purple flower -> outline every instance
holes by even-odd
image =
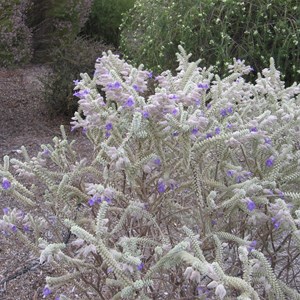
[[[227,124],[227,128],[229,128],[229,129],[233,127],[233,124],[229,123]]]
[[[179,135],[180,134],[176,131],[172,133],[172,136],[175,137]]]
[[[142,114],[143,118],[149,118],[149,112],[145,111],[143,111]]]
[[[108,123],[105,125],[105,129],[108,131],[110,131],[113,127],[112,123]]]
[[[106,131],[105,136],[107,139],[110,135],[111,137],[111,133],[107,131]]]
[[[106,196],[104,196],[104,200],[109,204],[112,203],[112,199]]]
[[[3,208],[3,212],[6,216],[9,212],[9,208]]]
[[[227,113],[230,114],[234,113],[233,112],[233,108],[232,107],[228,107],[227,109]]]
[[[113,85],[113,88],[116,89],[117,89],[121,88],[121,84],[119,82],[115,82]]]
[[[90,91],[86,89],[84,90],[82,92],[82,90],[75,92],[73,95],[79,98],[83,97],[88,94],[89,94]]]
[[[276,230],[280,227],[280,223],[279,220],[278,222],[276,218],[272,217],[271,219],[275,230]]]
[[[255,250],[256,244],[257,246],[257,242],[258,241],[254,240],[249,244],[248,252],[249,250],[250,252],[254,250]]]
[[[96,203],[101,203],[102,201],[102,197],[98,197],[94,196],[93,198],[94,198]]]
[[[235,171],[233,170],[229,170],[226,172],[227,176],[232,177],[234,175]]]
[[[155,158],[153,162],[155,162],[153,163],[159,166],[161,165],[161,160],[159,158],[156,158],[156,160]]]
[[[178,96],[175,94],[170,94],[169,97],[169,99],[174,99],[172,100],[178,99]]]
[[[151,71],[149,71],[147,75],[149,77],[147,78],[152,78],[153,76],[153,72]]]
[[[176,108],[174,108],[172,112],[173,115],[176,115],[178,113],[178,109]]]
[[[213,137],[211,133],[207,133],[206,135],[206,139],[212,138]]]
[[[12,224],[11,225],[11,230],[14,232],[18,231],[17,230],[17,229],[16,225]]]
[[[210,86],[206,83],[200,83],[196,86],[200,89],[208,89],[209,87]]]
[[[158,184],[158,187],[157,188],[159,193],[164,193],[166,189],[165,185],[161,180]]]
[[[267,159],[265,163],[267,167],[272,167],[274,163],[274,158],[273,160],[271,156],[270,158]]]
[[[221,130],[218,126],[215,130],[215,134],[217,135],[220,134]]]
[[[243,181],[244,177],[242,175],[238,175],[236,178],[236,182],[239,183],[241,183]]]
[[[86,134],[88,130],[86,129],[88,128],[82,128],[82,134]]]
[[[2,181],[2,187],[4,190],[8,190],[11,186],[11,182],[6,178],[4,177]]]
[[[227,116],[227,112],[226,108],[220,110],[220,115],[223,117]]]
[[[138,92],[139,90],[140,92],[140,89],[138,85],[134,84],[133,87],[134,90]]]
[[[135,103],[135,102],[132,96],[130,96],[125,103],[125,106],[130,107],[132,107]]]
[[[212,107],[211,103],[208,103],[207,105],[207,109],[210,109]]]
[[[137,270],[140,271],[143,269],[144,265],[145,264],[141,263],[137,266]]]
[[[250,127],[250,132],[258,132],[258,129],[256,127],[252,127],[251,129]]]
[[[191,132],[193,135],[197,134],[199,130],[198,128],[193,128]]]
[[[271,145],[272,144],[272,140],[269,138],[267,137],[264,139],[266,144]]]
[[[251,199],[248,199],[247,203],[247,207],[249,211],[253,211],[256,207],[255,201],[254,203]]]
[[[211,223],[213,226],[217,224],[217,221],[215,220],[211,220]]]
[[[201,100],[199,99],[195,99],[195,103],[198,107],[201,103]]]
[[[89,199],[88,203],[91,207],[92,206],[95,204],[95,198],[93,197]]]
[[[24,232],[29,232],[30,230],[30,229],[29,225],[25,224],[24,223],[23,228]]]
[[[79,85],[77,84],[81,81],[77,80],[73,80],[74,85]]]
[[[47,156],[51,154],[52,153],[48,150],[50,149],[44,149],[42,153],[42,154]]]
[[[45,297],[49,296],[52,292],[47,286],[43,289],[43,293],[44,297]]]
[[[109,83],[107,86],[108,89],[111,90],[117,89],[121,88],[121,84],[119,82],[115,82],[113,83]]]

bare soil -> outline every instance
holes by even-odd
[[[64,124],[67,132],[70,132],[69,120],[63,117],[50,117],[47,105],[43,98],[43,80],[47,78],[52,71],[47,67],[42,65],[29,65],[28,67],[11,70],[0,69],[0,156],[1,164],[5,155],[12,157],[19,157],[17,151],[23,144],[27,149],[31,157],[34,156],[41,150],[40,145],[51,143],[54,136],[59,136],[60,132],[59,125]],[[0,231],[0,299],[7,300],[27,300],[43,299],[42,292],[45,285],[45,278],[52,271],[40,265],[38,261],[29,254],[15,238],[9,239]],[[18,203],[12,198],[6,195],[0,195],[0,215],[2,216],[2,210],[6,207],[18,207]],[[70,135],[70,138],[78,140],[79,150],[84,152],[88,142],[77,134]],[[53,295],[46,298],[49,299],[54,299]],[[76,294],[73,299],[77,299]]]

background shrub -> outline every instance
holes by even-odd
[[[89,18],[84,29],[83,28],[83,33],[96,39],[101,40],[107,43],[112,44],[117,47],[119,44],[119,34],[120,36],[119,28],[122,18],[122,14],[130,9],[134,5],[135,0],[115,0],[111,1],[101,0],[94,0],[91,13]]]
[[[143,63],[148,67],[159,71],[168,68],[173,70],[176,66],[172,58],[177,50],[177,44],[183,44],[187,52],[192,52],[195,58],[201,58],[203,65],[216,65],[220,71],[224,71],[227,63],[234,57],[244,59],[256,70],[260,70],[268,63],[269,57],[273,57],[280,70],[285,76],[286,82],[299,81],[299,70],[300,50],[298,41],[300,37],[299,20],[299,7],[296,0],[283,1],[277,0],[273,1],[269,0],[242,1],[232,0],[188,0],[184,1],[172,0],[137,0],[133,9],[127,14],[122,26],[121,41],[121,48],[132,61],[137,64]]]
[[[0,66],[6,67],[18,64],[24,64],[31,60],[32,54],[32,35],[30,30],[25,23],[26,15],[30,1],[31,0],[0,0]]]
[[[105,49],[101,43],[78,36],[88,17],[92,6],[92,0],[48,0],[44,1],[34,0],[28,14],[29,18],[29,23],[33,30],[34,57],[33,62],[46,63],[50,65],[53,72],[51,78],[45,82],[45,95],[49,108],[49,112],[54,115],[61,114],[72,114],[76,108],[76,102],[73,97],[73,80],[79,77],[79,73],[83,71],[89,73],[93,70],[95,60],[102,52]]]
[[[49,106],[49,112],[54,115],[63,114],[69,116],[77,109],[77,105],[78,99],[73,96],[74,90],[73,91],[74,85],[73,81],[79,78],[81,72],[85,72],[93,76],[95,62],[96,58],[100,56],[103,51],[107,50],[107,46],[106,46],[100,42],[82,37],[77,37],[73,42],[68,43],[63,47],[54,48],[51,53],[51,62],[49,63],[53,70],[53,74],[47,82],[45,82],[46,89],[45,90],[45,97]]]
[[[55,52],[58,48],[62,49],[70,46],[73,42],[88,18],[93,0],[47,0],[45,1],[33,0],[32,6],[29,12],[29,24],[33,31],[34,47],[35,53],[34,62],[48,62],[52,60],[53,56],[53,51]]]

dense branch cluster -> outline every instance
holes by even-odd
[[[141,66],[137,69],[109,52],[97,60],[93,78],[83,73],[80,80],[75,82],[75,95],[79,97],[79,108],[72,120],[72,130],[80,129],[90,142],[91,149],[84,159],[75,152],[76,142],[69,142],[62,126],[62,137],[53,139],[53,145],[42,145],[42,151],[31,159],[23,146],[24,161],[6,157],[0,168],[2,183],[1,192],[10,193],[20,201],[20,208],[6,208],[0,224],[2,233],[11,239],[16,237],[39,258],[41,264],[51,264],[55,270],[55,276],[47,277],[44,295],[54,294],[59,295],[57,299],[68,299],[67,292],[73,286],[84,299],[178,299],[182,297],[197,299],[300,299],[298,268],[300,248],[300,194],[297,190],[300,172],[300,85],[285,87],[271,58],[269,68],[264,69],[253,84],[244,79],[252,69],[236,58],[229,67],[229,76],[222,78],[213,72],[213,68],[199,68],[200,61],[190,62],[183,48],[179,47],[177,74],[166,71],[155,77]],[[32,186],[21,182],[24,177],[31,178]],[[37,193],[37,186],[44,186],[43,196]]]

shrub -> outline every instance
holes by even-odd
[[[44,1],[34,0],[29,14],[29,25],[33,30],[34,38],[35,62],[49,62],[52,58],[52,52],[58,48],[62,49],[71,45],[83,27],[89,15],[92,3],[92,0],[48,0]]]
[[[233,56],[244,59],[257,71],[261,71],[263,66],[267,65],[269,56],[274,57],[276,63],[283,74],[287,83],[291,84],[295,81],[299,82],[300,74],[298,62],[300,53],[299,45],[300,33],[298,18],[299,14],[299,6],[295,0],[285,1],[275,0],[277,1],[265,0],[261,1],[211,0],[200,1],[196,0],[179,1],[167,0],[138,0],[123,22],[121,36],[121,47],[124,53],[136,64],[144,63],[148,67],[154,70],[175,69],[176,65],[172,58],[175,54],[178,43],[184,45],[186,50],[203,59],[203,65],[216,65],[222,74]]]
[[[133,7],[135,0],[116,0],[112,1],[98,0],[94,0],[91,13],[89,18],[84,29],[83,28],[83,33],[94,38],[98,40],[104,41],[105,43],[112,44],[116,47],[120,46],[119,45],[119,34],[120,36],[119,27],[121,24],[122,19],[122,15],[132,7]]]
[[[81,72],[87,73],[92,76],[96,59],[103,51],[107,50],[107,46],[99,42],[82,37],[77,37],[74,41],[67,44],[62,48],[53,49],[50,56],[50,65],[53,72],[51,76],[45,82],[45,92],[44,96],[49,107],[49,113],[53,115],[65,115],[71,117],[78,107],[78,101],[74,95],[74,86],[73,81],[79,77]]]
[[[55,137],[53,145],[42,145],[42,151],[31,159],[23,146],[24,161],[5,156],[0,171],[2,178],[2,192],[11,194],[19,200],[23,213],[11,208],[6,208],[0,226],[8,237],[22,241],[40,257],[40,263],[53,265],[54,270],[47,279],[43,295],[65,293],[60,299],[66,299],[70,287],[75,287],[80,297],[86,299],[176,299],[184,297],[191,299],[300,299],[298,278],[300,245],[299,171],[300,145],[300,85],[285,86],[271,59],[269,68],[264,69],[253,84],[243,79],[252,69],[238,59],[228,66],[230,75],[222,79],[209,68],[199,68],[196,63],[187,61],[190,56],[180,47],[178,72],[173,77],[170,71],[162,72],[153,83],[155,91],[147,90],[152,73],[141,68],[136,69],[110,52],[106,53],[97,61],[94,75],[81,74],[82,80],[75,82],[76,95],[80,98],[79,109],[73,118],[72,129],[81,129],[91,143],[91,152],[85,158],[75,153],[74,142],[69,143],[62,127],[62,138]],[[19,176],[29,177],[30,184],[26,186],[11,170],[11,165]],[[43,197],[38,189],[39,183],[44,190]]]
[[[25,23],[25,16],[29,6],[30,2],[29,0],[0,0],[0,66],[3,67],[15,66],[16,65],[25,64],[31,60],[32,54],[32,34],[30,30]]]

